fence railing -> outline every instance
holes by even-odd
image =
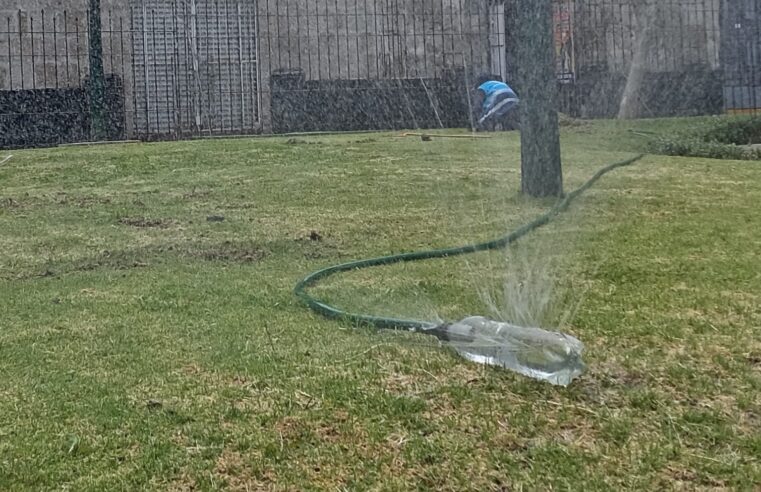
[[[642,83],[636,92],[641,105],[640,116],[660,116],[720,113],[723,107],[722,88],[724,78],[720,53],[722,27],[720,22],[723,0],[660,0],[651,2],[640,0],[577,0],[573,3],[573,39],[575,83],[562,88],[570,111],[584,117],[615,117],[618,111],[618,106],[635,70],[640,70]]]
[[[264,0],[260,4],[261,72],[270,75],[267,79],[273,131],[412,127],[469,126],[468,91],[476,73],[494,73],[502,77],[507,76],[504,40],[504,8],[486,0],[437,0],[424,2],[404,0],[359,1],[315,0],[307,2],[283,2]]]
[[[256,4],[240,0],[203,1],[187,0],[141,0],[124,3],[124,8],[102,11],[102,60],[107,78],[106,97],[109,133],[112,138],[179,138],[195,135],[254,133],[261,130],[261,93],[259,89],[257,18]],[[20,10],[0,20],[0,136],[3,144],[44,143],[85,139],[89,132],[89,102],[87,96],[89,73],[89,20],[86,11],[27,12]],[[75,118],[75,129],[53,125],[53,120]]]
[[[102,58],[105,71],[108,137],[151,139],[264,132],[465,126],[470,126],[469,92],[477,74],[490,73],[507,80],[520,91],[521,80],[516,80],[514,1],[476,0],[127,0],[102,14]],[[560,110],[582,117],[615,117],[624,91],[634,90],[643,117],[729,112],[754,113],[761,105],[761,0],[554,0],[554,9]],[[45,144],[90,138],[89,65],[89,24],[86,9],[27,11],[20,0],[18,10],[0,15],[0,142],[1,146]],[[638,87],[631,87],[633,69],[641,71]]]

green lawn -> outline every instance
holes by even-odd
[[[468,243],[498,236],[545,211],[552,203],[521,198],[518,134],[498,134],[478,140],[396,138],[386,134],[202,141],[18,151],[0,170],[0,490],[424,490],[752,488],[761,481],[761,164],[652,156],[605,177],[558,220],[506,252],[357,271],[325,282],[313,291],[351,311],[450,320],[495,309],[513,317],[522,305],[500,302],[504,290],[542,296],[552,284],[557,292],[547,310],[531,309],[528,315],[548,328],[560,327],[586,342],[589,373],[565,389],[466,362],[422,336],[360,329],[320,318],[305,309],[291,294],[297,279],[318,268],[350,259]],[[576,188],[604,164],[630,157],[641,143],[627,128],[663,129],[692,123],[688,121],[601,123],[566,128],[563,135],[566,188]]]

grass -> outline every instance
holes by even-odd
[[[139,490],[406,490],[603,489],[726,488],[751,489],[761,482],[761,341],[761,280],[758,269],[761,246],[761,168],[757,163],[653,156],[604,178],[562,218],[514,248],[505,267],[497,253],[356,272],[332,279],[314,291],[352,311],[450,319],[485,312],[484,293],[498,295],[502,275],[546,266],[559,291],[556,310],[569,318],[562,327],[586,342],[589,373],[566,390],[472,364],[418,336],[360,329],[318,318],[296,302],[290,290],[300,277],[319,267],[350,259],[491,239],[543,211],[549,204],[519,197],[519,146],[516,134],[499,134],[488,140],[421,140],[375,135],[228,140],[20,151],[0,171],[0,490]],[[602,122],[565,129],[563,137],[566,187],[575,188],[604,163],[628,157],[641,143],[628,129],[683,127],[690,119],[631,123]]]

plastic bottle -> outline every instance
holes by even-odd
[[[583,344],[578,339],[566,334],[548,331],[537,328],[522,327],[503,322],[494,321],[480,316],[466,318],[458,322],[438,327],[436,336],[469,360],[483,364],[503,367],[532,378],[549,382],[556,385],[567,386],[584,372],[586,367],[582,360]]]

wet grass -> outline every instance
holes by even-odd
[[[567,329],[587,344],[590,373],[565,390],[501,371],[475,366],[417,336],[360,329],[321,319],[301,307],[290,292],[296,281],[308,272],[339,261],[488,239],[524,222],[550,204],[521,199],[517,134],[500,134],[485,140],[417,139],[378,134],[176,143],[18,151],[0,170],[0,490],[132,490],[387,489],[481,490],[570,488],[577,489],[752,488],[760,482],[761,368],[761,258],[761,168],[756,163],[652,156],[603,179],[560,220],[528,239],[507,256],[557,262],[554,279],[566,294]],[[481,291],[504,273],[499,253],[358,272],[331,280],[314,291],[348,309],[410,316],[454,318],[485,311]],[[629,157],[639,144],[631,124],[594,123],[564,130],[566,187],[576,187],[604,163]],[[691,122],[642,122],[638,128],[673,127]]]

